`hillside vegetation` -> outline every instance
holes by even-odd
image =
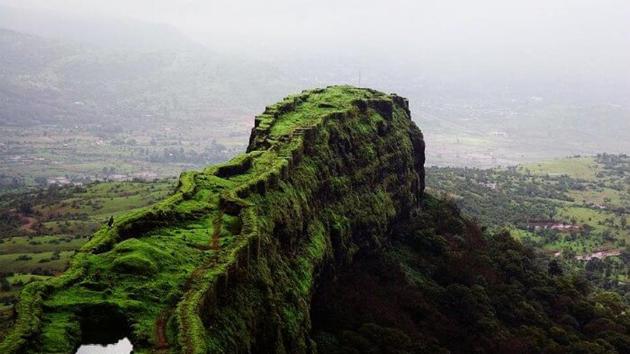
[[[541,259],[507,233],[486,230],[461,215],[453,202],[424,193],[424,138],[412,121],[407,100],[396,95],[345,86],[336,86],[287,97],[256,118],[247,151],[226,163],[182,174],[176,192],[154,205],[117,216],[111,226],[102,227],[73,256],[67,271],[61,276],[30,283],[21,291],[14,324],[0,344],[0,352],[73,352],[78,346],[104,334],[128,336],[134,344],[134,352],[234,353],[423,353],[427,352],[622,353],[630,351],[628,309],[619,295],[591,288],[584,279],[564,272],[561,266]]]
[[[67,268],[69,260],[77,249],[90,239],[91,234],[107,222],[110,217],[117,218],[121,215],[135,209],[145,207],[162,199],[172,192],[175,186],[175,180],[163,180],[149,183],[145,182],[117,182],[97,183],[84,186],[73,186],[59,187],[52,184],[48,189],[24,193],[0,195],[0,334],[10,325],[13,306],[21,289],[30,282],[61,274]]]
[[[542,252],[559,262],[568,270],[584,274],[595,286],[616,291],[626,299],[630,300],[630,287],[628,283],[630,253],[626,250],[630,238],[630,156],[601,154],[593,157],[575,157],[525,165],[504,169],[429,168],[428,184],[431,190],[455,201],[464,212],[478,220],[481,224],[494,230],[507,229],[524,244]]]
[[[364,253],[349,267],[318,289],[313,300],[313,318],[315,338],[320,353],[626,353],[630,348],[628,333],[630,322],[626,304],[618,294],[594,289],[584,278],[562,272],[506,233],[486,233],[473,222],[462,217],[453,203],[426,195],[420,211],[406,222],[393,229],[387,247]]]
[[[74,256],[69,271],[50,281],[32,283],[22,291],[15,328],[2,344],[5,351],[39,347],[46,351],[71,351],[80,340],[87,321],[119,312],[122,325],[129,325],[130,335],[139,349],[160,347],[171,344],[185,352],[201,352],[256,345],[261,349],[286,347],[291,351],[306,351],[308,347],[308,298],[319,263],[331,254],[333,241],[342,260],[357,251],[349,227],[357,227],[380,234],[399,212],[411,210],[421,193],[422,171],[422,137],[409,118],[406,102],[399,97],[345,87],[334,87],[289,97],[257,117],[248,152],[223,165],[211,167],[200,173],[191,172],[182,175],[177,193],[153,207],[117,218],[112,228],[102,229]],[[240,285],[239,279],[249,276],[260,277],[257,282],[242,282],[243,286],[261,285],[237,293],[244,302],[241,307],[217,306],[214,302],[223,300],[227,289]],[[263,318],[283,318],[265,330]],[[205,332],[208,321],[221,330]],[[237,323],[233,315],[236,308],[241,312]],[[41,341],[26,341],[36,333]],[[268,300],[264,306],[259,305],[262,296]],[[367,205],[382,205],[378,210]],[[412,151],[420,152],[416,160]]]

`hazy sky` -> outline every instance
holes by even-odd
[[[556,73],[568,70],[574,75],[630,75],[627,64],[630,60],[630,1],[624,0],[458,0],[397,0],[383,1],[361,0],[269,0],[262,1],[214,0],[0,0],[0,4],[74,13],[82,15],[128,17],[147,21],[169,23],[195,39],[218,48],[240,49],[273,48],[308,50],[324,50],[343,47],[358,53],[376,53],[407,57],[411,60],[432,65],[465,63],[485,69],[508,67],[513,70],[533,68]]]
[[[574,46],[612,44],[628,44],[630,28],[630,2],[623,0],[475,0],[397,0],[383,1],[361,0],[179,0],[0,0],[7,5],[73,12],[82,14],[122,16],[172,24],[189,33],[204,33],[212,35],[245,35],[261,39],[310,37],[315,38],[365,40],[376,39],[380,40],[398,36],[421,39],[431,45],[438,43],[463,45],[476,43],[493,45],[511,43],[526,45],[540,42],[562,46]]]

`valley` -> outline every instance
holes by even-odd
[[[171,178],[186,170],[198,168],[227,159],[244,149],[244,144],[235,142],[243,135],[229,133],[229,131],[247,131],[243,128],[233,129],[238,123],[227,125],[225,134],[218,129],[174,129],[165,124],[142,131],[136,130],[128,131],[119,126],[113,128],[115,132],[107,132],[97,125],[80,128],[76,126],[66,127],[54,125],[32,127],[26,131],[19,127],[0,127],[0,194],[25,191],[35,188],[45,188],[50,185],[84,185],[96,181],[130,181],[135,180],[150,181],[163,178]],[[221,143],[209,137],[215,135],[222,135]]]
[[[340,82],[357,83],[357,70],[364,72],[361,84],[408,97],[415,122],[424,128],[430,152],[427,157],[429,165],[489,168],[528,163],[578,154],[621,153],[630,150],[630,141],[623,136],[630,128],[630,108],[623,90],[605,84],[587,85],[594,97],[582,97],[583,84],[542,83],[534,87],[505,84],[497,79],[487,78],[464,85],[400,63],[392,58],[373,63],[346,58],[315,60],[310,56],[283,58],[275,64],[260,56],[216,52],[191,41],[180,41],[180,45],[150,47],[105,45],[92,39],[83,41],[61,37],[50,37],[40,32],[25,33],[5,16],[0,18],[0,66],[0,186],[0,194],[53,184],[82,183],[98,180],[123,180],[174,177],[184,170],[199,168],[228,159],[244,150],[251,126],[251,118],[264,104],[304,87],[321,87]],[[406,74],[389,75],[391,67],[400,67]],[[160,42],[146,39],[145,44]],[[139,33],[148,36],[151,30]]]
[[[279,293],[268,300],[283,308],[276,324],[288,339],[256,342],[257,349],[291,345],[299,352],[306,351],[309,336],[326,352],[334,353],[371,346],[407,351],[466,351],[469,346],[502,351],[519,349],[566,348],[602,351],[625,348],[625,339],[617,327],[606,334],[607,342],[594,342],[604,334],[581,331],[604,323],[627,320],[616,310],[627,302],[628,176],[630,158],[625,155],[582,156],[494,169],[428,167],[425,176],[422,134],[411,122],[406,99],[340,85],[289,97],[258,115],[247,153],[222,164],[182,175],[175,189],[175,180],[93,182],[68,178],[69,183],[44,183],[0,195],[0,246],[2,317],[0,335],[21,336],[42,316],[43,343],[5,340],[7,350],[41,346],[64,352],[90,341],[91,321],[107,323],[106,331],[121,327],[139,352],[181,344],[187,352],[219,351],[233,346],[232,337],[249,344],[252,339],[234,332],[233,321],[257,337],[270,328],[246,325],[277,311],[275,307],[250,308],[267,292]],[[250,223],[256,219],[242,210],[261,212],[261,220],[280,220],[278,226],[259,224],[272,235],[254,243],[261,231]],[[312,217],[288,217],[267,204],[283,203],[286,197],[290,213],[322,212],[324,222]],[[196,313],[206,298],[221,304],[209,315]],[[343,284],[337,283],[325,264],[338,263]],[[374,182],[377,191],[360,189],[349,180]],[[373,288],[362,302],[354,300],[357,288]],[[538,328],[550,328],[540,343],[530,340]],[[390,229],[383,227],[397,212],[401,221]],[[208,320],[223,329],[209,332],[202,328]],[[111,178],[120,172],[106,166],[100,173]],[[344,196],[326,208],[309,206],[328,202],[335,196]],[[455,328],[458,342],[447,341],[449,328]],[[426,181],[427,193],[418,201],[404,199],[418,196]],[[382,292],[396,293],[399,300],[389,303]],[[381,303],[382,311],[371,313],[372,303]],[[16,304],[18,299],[29,304],[27,312]],[[524,283],[538,290],[524,295]],[[396,198],[408,207],[398,208],[391,198]],[[310,320],[313,315],[313,332],[305,332]],[[361,276],[362,269],[374,269],[369,276]],[[464,335],[474,325],[477,336]],[[501,340],[491,340],[498,330],[503,334]],[[572,293],[569,308],[561,304]],[[279,171],[268,170],[277,159]],[[268,272],[269,262],[281,271]],[[316,176],[330,170],[331,178]],[[406,186],[419,192],[400,192]],[[321,186],[313,188],[312,181],[323,181]],[[327,192],[340,187],[345,193]],[[312,308],[305,305],[312,294]],[[405,318],[403,325],[391,318]],[[307,227],[303,219],[316,223]]]
[[[628,278],[630,274],[627,246],[630,239],[630,157],[623,155],[600,154],[595,156],[581,156],[522,165],[514,167],[485,170],[469,168],[430,168],[427,173],[428,185],[434,191],[454,200],[464,212],[477,220],[483,225],[495,230],[506,229],[525,245],[544,253],[548,257],[562,261],[568,269],[583,272],[596,284],[605,288],[616,289],[630,297]]]
[[[524,244],[541,252],[547,257],[561,259],[568,271],[585,272],[597,285],[630,294],[627,244],[630,240],[630,156],[601,154],[593,157],[575,157],[489,170],[466,168],[430,167],[426,170],[428,191],[455,201],[463,212],[494,231],[506,229]],[[98,182],[80,181],[81,185],[53,185],[19,193],[7,193],[0,197],[0,263],[5,286],[0,293],[0,301],[8,311],[15,300],[16,292],[28,282],[59,274],[66,268],[68,259],[107,218],[151,204],[169,194],[176,184],[173,179],[148,182]],[[27,207],[20,203],[25,200],[32,200]],[[20,209],[32,210],[26,216]],[[95,168],[96,175],[102,172]]]
[[[95,231],[107,222],[110,217],[116,218],[120,215],[154,203],[172,193],[176,184],[174,179],[147,182],[96,182],[81,186],[62,186],[52,185],[46,188],[27,192],[4,194],[0,196],[0,277],[0,334],[10,324],[13,312],[13,306],[21,289],[30,282],[57,276],[67,269],[69,260],[81,246],[87,242]]]

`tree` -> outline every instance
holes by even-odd
[[[23,214],[28,215],[32,214],[33,211],[31,202],[27,200],[22,202],[21,202],[18,207],[18,212],[22,213]]]
[[[39,176],[34,178],[34,182],[39,186],[42,187],[46,186],[47,182],[47,181],[46,177]]]
[[[0,279],[0,290],[3,291],[10,291],[11,289],[11,285],[7,278],[3,276]]]
[[[563,274],[563,270],[561,266],[558,261],[554,259],[555,260],[550,261],[548,267],[548,273],[553,276],[558,276]]]

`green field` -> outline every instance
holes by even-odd
[[[17,253],[0,255],[0,269],[10,274],[19,273],[25,273],[27,274],[35,271],[38,269],[43,269],[53,274],[57,274],[63,271],[67,265],[67,261],[74,252],[75,251],[65,251],[59,253],[59,258],[54,260],[54,252],[24,253]]]
[[[571,157],[573,158],[559,159],[524,165],[519,168],[519,171],[524,172],[528,171],[535,175],[552,176],[558,176],[565,175],[572,178],[592,181],[596,179],[601,167],[592,157]]]
[[[4,319],[10,317],[17,294],[23,286],[33,281],[57,275],[64,271],[75,250],[87,242],[95,230],[105,224],[111,215],[115,219],[121,214],[150,205],[170,194],[175,186],[175,179],[169,179],[152,182],[107,182],[90,184],[84,187],[56,187],[15,194],[7,194],[0,196],[0,272],[0,323],[7,324]]]
[[[45,235],[41,236],[19,236],[3,239],[1,239],[0,246],[0,255],[7,255],[19,253],[31,253],[52,252],[57,250],[64,251],[77,249],[86,241],[85,237],[80,235],[76,236],[62,235]]]

